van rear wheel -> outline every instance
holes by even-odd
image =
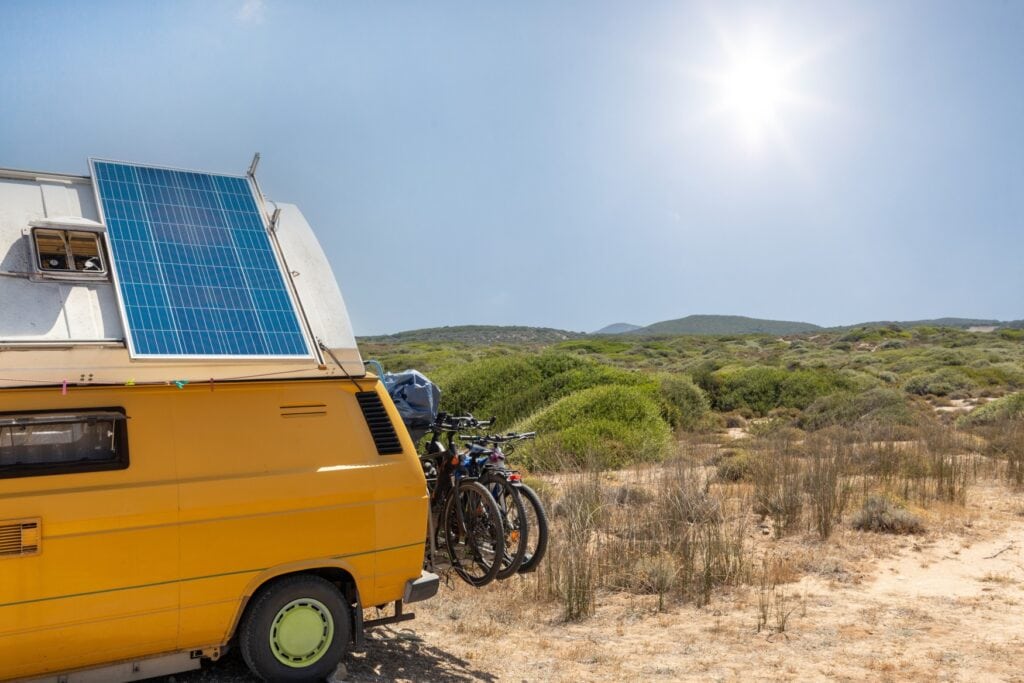
[[[351,638],[351,622],[350,609],[339,589],[325,579],[312,575],[296,575],[282,578],[270,584],[255,597],[239,633],[239,644],[244,660],[255,675],[266,681],[302,681],[321,680],[332,673],[340,661]]]

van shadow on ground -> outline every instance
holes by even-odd
[[[342,680],[355,682],[404,680],[449,683],[460,683],[473,681],[496,682],[497,677],[488,672],[476,669],[467,661],[426,643],[420,636],[407,629],[378,628],[367,633],[364,651],[347,654],[344,660],[348,675]],[[154,683],[258,683],[259,679],[251,675],[236,647],[218,662],[205,664],[202,670],[154,680]]]
[[[394,630],[385,628],[379,628],[367,633],[365,651],[348,655],[345,660],[348,671],[347,681],[386,681],[401,679],[417,681],[424,680],[447,683],[475,681],[495,682],[497,677],[488,672],[477,669],[468,661],[424,642],[422,638],[409,629]]]

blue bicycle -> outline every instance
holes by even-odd
[[[510,454],[517,442],[535,438],[535,432],[498,435],[460,435],[459,439],[468,444],[460,459],[458,471],[484,485],[497,503],[502,516],[505,535],[505,552],[497,578],[504,579],[516,573],[528,573],[535,570],[545,555],[548,541],[548,522],[545,510],[537,494],[522,481],[521,473],[507,467],[505,448]]]

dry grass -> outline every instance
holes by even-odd
[[[412,628],[430,643],[436,643],[461,661],[444,663],[442,670],[421,669],[407,679],[480,680],[515,680],[606,681],[629,680],[1017,680],[1017,663],[1024,654],[1019,607],[1024,600],[1024,573],[1016,566],[1024,560],[1024,522],[1014,514],[1014,493],[989,477],[972,485],[967,506],[935,501],[921,513],[930,523],[926,536],[870,536],[851,528],[850,521],[860,506],[857,492],[851,493],[851,507],[825,543],[810,523],[778,540],[748,523],[745,545],[752,560],[745,582],[716,587],[705,605],[679,597],[675,558],[659,553],[636,565],[637,582],[626,586],[603,582],[596,588],[593,613],[581,621],[565,623],[563,608],[557,601],[536,600],[537,577],[521,577],[477,591],[457,583],[435,602],[425,604]],[[616,528],[620,514],[641,509],[614,502],[613,492],[626,485],[647,490],[657,501],[663,467],[601,474],[597,479],[606,499],[600,528]],[[710,484],[708,495],[726,501],[743,501],[753,520],[751,485]],[[473,647],[472,635],[490,631],[492,621],[502,628],[484,647]],[[434,616],[452,603],[462,606],[459,621]],[[560,477],[553,490],[566,490],[571,477]],[[380,646],[386,653],[399,645],[385,639]],[[963,639],[963,632],[986,633],[984,638]],[[378,661],[382,655],[371,652],[366,659]],[[672,576],[672,589],[663,588]]]
[[[764,529],[775,539],[792,539],[796,548],[827,541],[841,528],[904,534],[922,534],[925,520],[906,509],[903,500],[939,519],[948,518],[964,507],[980,471],[990,472],[996,460],[1010,457],[978,454],[978,438],[936,421],[922,426],[913,441],[877,441],[881,427],[873,424],[869,431],[835,427],[809,434],[791,429],[772,430],[737,442],[750,459],[750,479],[717,476],[724,446],[694,437],[680,444],[678,455],[665,463],[616,472],[588,470],[552,475],[541,488],[554,512],[549,556],[535,580],[533,597],[560,604],[564,621],[578,621],[593,615],[598,594],[612,592],[656,596],[656,612],[675,604],[707,605],[720,590],[745,586],[762,587],[765,557],[755,530]],[[784,627],[788,617],[776,611],[775,584],[769,594],[773,617]],[[792,567],[791,559],[772,561]],[[735,441],[728,448],[735,454]]]

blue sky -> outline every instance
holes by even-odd
[[[359,335],[467,323],[539,325],[589,331],[618,320],[644,324],[694,313],[738,314],[832,324],[945,315],[1024,319],[1024,2],[606,2],[323,2],[245,1],[85,3],[19,2],[0,2],[0,166],[84,173],[89,155],[223,172],[244,172],[254,151],[263,153],[260,180],[269,197],[299,203],[329,255]]]

